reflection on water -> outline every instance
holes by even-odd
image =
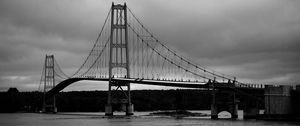
[[[145,116],[151,112],[135,112],[135,116],[129,117],[121,116],[125,113],[114,113],[119,116],[109,117],[104,116],[104,113],[67,113],[49,114],[27,113],[0,114],[0,126],[47,126],[51,125],[60,126],[70,126],[79,125],[90,126],[99,125],[103,126],[108,125],[134,126],[149,126],[153,125],[166,126],[164,125],[171,126],[175,125],[180,126],[187,126],[185,125],[191,126],[195,125],[212,126],[242,126],[240,125],[247,126],[262,126],[260,125],[267,126],[265,125],[272,126],[293,126],[300,125],[300,122],[290,122],[268,121],[244,120],[242,120],[241,111],[239,111],[239,119],[235,120],[230,119],[216,120],[212,120],[207,117],[201,117],[197,118],[193,117],[182,118],[178,119],[173,117],[161,116]],[[231,116],[227,113],[218,115],[221,116]],[[195,112],[209,113],[209,111],[197,111]]]

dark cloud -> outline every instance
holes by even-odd
[[[185,55],[202,66],[206,66],[217,71],[237,76],[241,80],[260,83],[284,83],[299,82],[300,68],[298,64],[300,64],[300,17],[300,2],[293,0],[254,0],[250,1],[244,0],[190,0],[186,1],[176,0],[169,1],[165,0],[131,0],[126,3],[130,8],[152,32],[168,45]],[[1,0],[0,6],[0,90],[5,90],[11,86],[15,86],[23,90],[36,90],[38,86],[41,70],[45,54],[54,54],[57,60],[63,69],[70,74],[78,68],[88,53],[99,32],[105,17],[111,5],[111,1],[87,0],[88,1],[60,0],[28,0],[24,1],[10,0]],[[77,90],[85,86],[79,86],[72,87],[68,90]],[[91,87],[98,87],[94,82]],[[114,3],[124,3],[121,0]],[[106,87],[100,86],[100,88],[106,89]]]

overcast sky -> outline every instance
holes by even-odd
[[[294,0],[177,0],[128,0],[127,5],[143,23],[149,27],[154,34],[168,45],[176,49],[180,52],[190,57],[197,63],[223,73],[229,74],[235,76],[242,82],[255,83],[288,84],[299,84],[300,78],[300,0]],[[44,59],[46,54],[54,54],[56,59],[64,71],[70,75],[81,65],[91,48],[93,43],[103,24],[105,17],[111,6],[112,1],[108,0],[0,0],[0,91],[5,91],[10,87],[16,87],[21,91],[33,91],[38,89],[39,82],[42,70]],[[65,89],[67,90],[106,90],[107,86],[99,85],[99,83],[81,82]],[[134,85],[132,89],[150,88],[146,86]],[[115,3],[123,3],[123,1],[115,1]]]

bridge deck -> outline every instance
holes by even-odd
[[[112,81],[120,82],[125,83],[144,84],[149,85],[166,86],[173,87],[192,88],[204,89],[205,88],[212,88],[212,86],[210,83],[196,82],[179,81],[175,81],[157,80],[148,80],[144,79],[128,78],[112,78]],[[46,93],[46,99],[50,98],[51,97],[68,86],[76,82],[84,80],[95,81],[109,81],[109,78],[70,78],[63,81],[58,84],[52,89]],[[216,83],[215,88],[233,88],[234,86],[234,84],[230,83]],[[237,87],[240,88],[244,88],[242,87]]]

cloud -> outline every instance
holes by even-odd
[[[300,69],[298,64],[300,64],[300,36],[300,2],[292,0],[254,0],[250,1],[244,0],[190,0],[186,1],[176,0],[169,1],[165,0],[130,0],[126,4],[142,22],[161,40],[169,46],[189,57],[192,61],[220,72],[236,76],[238,79],[251,82],[265,83],[286,83],[299,82]],[[36,90],[33,85],[38,85],[45,54],[54,54],[56,59],[65,72],[70,75],[79,67],[90,50],[103,24],[107,13],[111,5],[111,1],[91,0],[84,1],[64,0],[53,0],[49,1],[45,0],[28,0],[24,1],[10,0],[1,0],[0,5],[0,85],[1,89],[13,86],[26,90]],[[28,77],[27,82],[15,81],[16,85],[12,85],[8,80],[9,77]],[[75,90],[83,88],[79,84],[69,90]],[[96,84],[91,84],[91,87],[96,88]],[[121,0],[114,3],[124,3]],[[106,89],[106,87],[99,87],[99,89]],[[138,89],[138,85],[136,85],[134,89]]]

